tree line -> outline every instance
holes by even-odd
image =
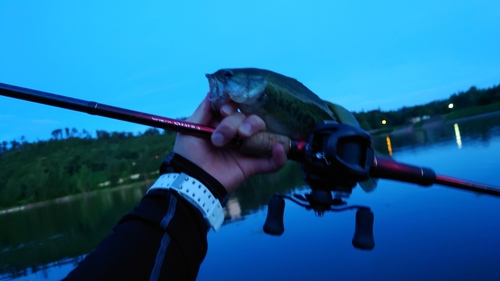
[[[123,132],[115,132],[97,131],[94,139],[89,133],[81,132],[71,129],[54,130],[50,140],[30,143],[21,140],[12,142],[9,148],[5,142],[2,143],[2,152],[0,156],[0,208],[47,200],[72,194],[86,192],[126,183],[150,179],[152,172],[157,171],[163,159],[172,148],[175,138],[175,133],[169,132],[162,133],[156,129],[152,128],[139,135]]]
[[[438,115],[446,115],[456,111],[465,110],[472,107],[477,107],[500,103],[500,85],[485,89],[479,89],[472,87],[466,91],[459,92],[451,95],[449,99],[434,101],[426,104],[409,107],[403,107],[397,110],[389,111],[373,110],[365,112],[352,112],[364,130],[374,130],[381,129],[385,127],[395,127],[408,125],[425,116],[430,117]],[[449,107],[450,104],[454,104],[452,108]],[[385,119],[385,124],[381,123]]]

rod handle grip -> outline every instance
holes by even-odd
[[[272,156],[273,147],[277,144],[281,144],[284,149],[286,154],[289,155],[291,147],[292,142],[290,138],[286,136],[267,132],[259,132],[254,135],[250,138],[241,140],[239,144],[239,151],[243,153],[243,154],[261,156]]]

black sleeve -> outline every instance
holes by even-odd
[[[209,227],[201,212],[174,191],[161,189],[153,189],[145,195],[138,206],[130,213],[124,216],[115,227],[110,235],[92,252],[67,276],[65,280],[195,280],[200,266],[207,252],[207,234]],[[219,192],[221,202],[226,201],[227,194],[221,185],[205,172],[197,169],[198,174],[193,174],[192,163],[177,155],[176,155],[166,159],[166,164],[162,165],[163,172],[184,172],[195,177],[203,183],[214,193]],[[177,165],[179,161],[188,166],[181,168]],[[218,191],[213,191],[216,184]]]

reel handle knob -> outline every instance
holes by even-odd
[[[364,250],[372,250],[375,245],[373,234],[373,228],[374,216],[373,212],[369,209],[359,209],[356,213],[356,217],[355,232],[352,241],[353,247]]]
[[[283,219],[285,203],[284,199],[280,197],[275,195],[270,200],[268,204],[268,211],[265,223],[264,224],[263,229],[265,233],[272,235],[281,236],[284,232],[284,226]]]

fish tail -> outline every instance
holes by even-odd
[[[330,110],[332,111],[339,122],[345,124],[359,127],[359,124],[357,120],[352,113],[343,107],[339,105],[326,101],[325,102]]]

